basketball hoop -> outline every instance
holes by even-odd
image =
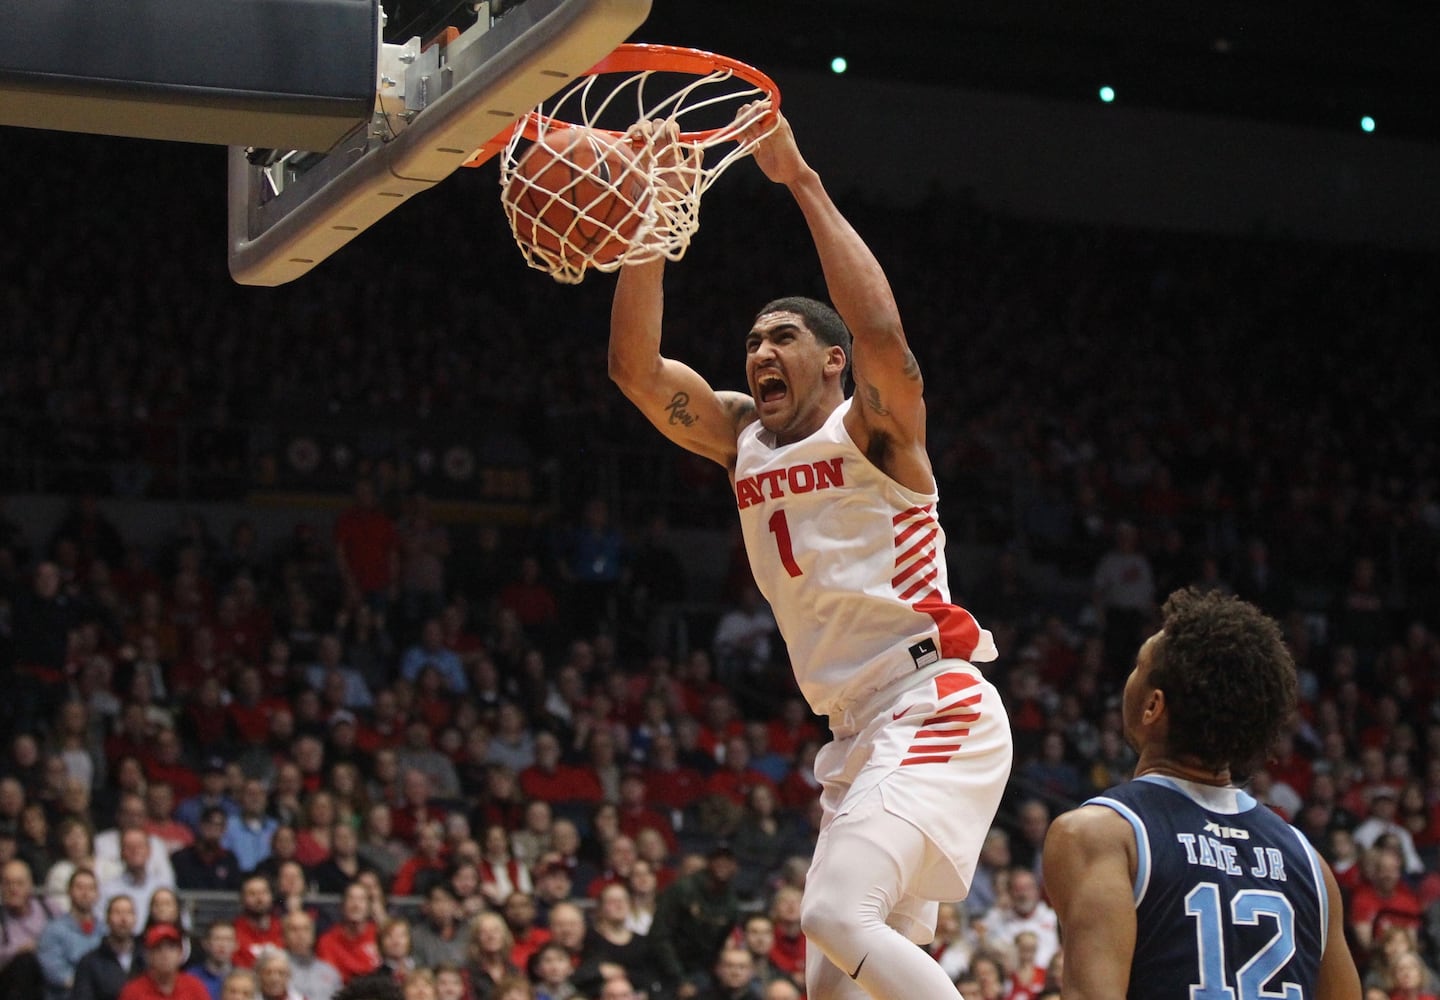
[[[466,165],[476,165],[501,152],[502,202],[514,235],[529,264],[566,283],[578,283],[588,270],[612,271],[625,264],[658,259],[680,260],[699,226],[699,200],[719,175],[774,129],[781,94],[769,76],[740,61],[702,50],[654,44],[623,44],[566,89],[528,114],[477,152]],[[578,128],[588,129],[609,143],[627,145],[642,174],[648,197],[636,197],[631,170],[613,181],[586,164],[575,167],[589,184],[611,185],[605,196],[587,201],[613,208],[611,196],[622,198],[644,217],[624,219],[622,224],[586,213],[587,205],[573,206],[581,226],[548,227],[540,246],[534,238],[537,220],[521,207],[544,199],[553,205],[557,192],[537,189],[519,165],[533,143],[545,143],[550,151],[567,145],[546,140],[555,133]],[[569,232],[591,231],[604,228],[607,248],[622,240],[624,251],[597,259],[583,242],[569,240]],[[747,131],[769,116],[769,126],[759,136],[746,140]],[[674,123],[672,128],[639,128],[640,123]],[[619,189],[622,181],[633,186],[626,194]]]

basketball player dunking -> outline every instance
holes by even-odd
[[[919,944],[931,940],[939,901],[963,898],[1010,771],[1012,748],[1007,719],[996,692],[972,663],[996,658],[993,638],[949,595],[934,476],[926,451],[921,374],[907,343],[887,279],[872,253],[834,205],[782,116],[774,133],[755,146],[754,158],[766,177],[789,188],[809,228],[835,308],[806,298],[782,298],[761,308],[745,338],[748,394],[715,391],[691,368],[661,355],[663,261],[623,267],[611,312],[610,374],[623,391],[668,439],[725,467],[731,476],[751,567],[780,624],[799,686],[815,712],[828,715],[835,737],[815,761],[824,790],[822,827],[805,891],[801,925],[808,938],[807,991],[810,997],[942,998],[959,992]],[[856,392],[846,398],[846,375],[852,368]]]

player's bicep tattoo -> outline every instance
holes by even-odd
[[[690,427],[699,421],[700,417],[689,410],[690,400],[689,393],[678,390],[664,408],[667,413],[667,421],[670,425]]]
[[[727,408],[734,423],[739,424],[747,420],[756,413],[756,405],[750,397],[744,397],[727,403]]]
[[[913,381],[920,379],[920,369],[917,361],[912,351],[907,348],[905,352],[904,362],[902,370],[905,377]]]

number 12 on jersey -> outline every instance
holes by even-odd
[[[1186,914],[1196,919],[1196,941],[1199,960],[1199,982],[1190,989],[1191,1000],[1301,1000],[1303,994],[1299,983],[1278,982],[1278,989],[1266,989],[1269,982],[1295,955],[1294,912],[1291,902],[1279,893],[1265,890],[1247,889],[1239,891],[1230,902],[1230,921],[1236,925],[1258,926],[1263,918],[1274,922],[1276,934],[1252,956],[1226,956],[1220,888],[1213,883],[1200,883],[1185,896]],[[1233,965],[1235,969],[1235,986],[1227,985],[1227,971]]]

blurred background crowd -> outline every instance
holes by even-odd
[[[608,279],[559,290],[520,269],[502,229],[476,225],[476,189],[459,182],[435,191],[437,258],[396,259],[383,228],[291,289],[233,287],[190,229],[122,201],[97,218],[93,247],[0,244],[0,476],[9,495],[61,497],[66,510],[46,522],[11,512],[0,519],[3,759],[0,763],[0,979],[52,996],[111,997],[156,953],[173,952],[220,999],[231,967],[254,968],[259,994],[327,1000],[344,982],[375,974],[451,1000],[800,997],[805,956],[798,906],[818,817],[811,762],[828,731],[796,695],[775,624],[748,575],[724,473],[675,452],[634,414],[604,376]],[[1038,857],[1050,818],[1130,774],[1117,695],[1159,603],[1180,585],[1223,589],[1255,602],[1282,622],[1300,673],[1303,711],[1249,791],[1301,829],[1331,861],[1345,894],[1349,939],[1375,997],[1416,1000],[1440,987],[1440,537],[1434,380],[1440,263],[1435,256],[1269,237],[1194,236],[1016,220],[937,193],[905,210],[847,191],[841,203],[887,267],[927,382],[930,449],[940,483],[953,595],[995,633],[1002,656],[986,669],[1005,694],[1017,744],[1016,769],[968,899],[943,908],[933,953],[971,1000],[1024,1000],[1057,990],[1064,970]],[[758,227],[790,210],[781,193],[738,182],[714,194],[690,257],[669,276],[670,347],[722,388],[738,385],[748,310],[780,292],[824,294],[800,225]],[[24,228],[52,226],[68,207],[43,197],[11,206]],[[509,476],[492,497],[476,497],[470,460]],[[261,510],[291,509],[294,530],[267,534]],[[151,170],[178,183],[189,167],[157,154]],[[104,230],[123,232],[136,253],[116,256]],[[330,429],[332,438],[291,437],[291,425]],[[135,149],[97,144],[98,165]]]

